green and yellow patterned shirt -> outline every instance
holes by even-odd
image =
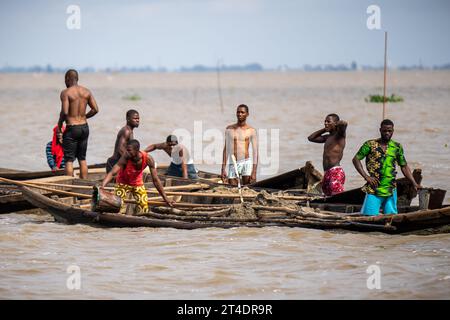
[[[371,177],[375,177],[379,182],[378,186],[375,190],[367,183],[362,190],[367,193],[385,197],[391,196],[396,186],[395,177],[396,179],[396,163],[401,167],[407,164],[401,144],[392,140],[390,140],[386,149],[386,154],[383,150],[380,144],[380,139],[373,139],[365,142],[359,150],[356,156],[359,160],[366,158],[366,167],[368,172]]]

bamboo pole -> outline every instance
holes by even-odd
[[[188,192],[169,192],[171,191],[165,193],[167,194],[165,195],[184,196],[208,197],[215,198],[240,198],[242,196],[238,194],[230,193],[216,193]],[[309,200],[314,198],[315,197],[305,196],[280,196],[274,195],[275,198],[286,200],[295,200],[299,201],[304,200]],[[243,199],[255,199],[257,195],[242,195]],[[151,192],[152,194],[156,192]]]
[[[91,199],[92,195],[89,195],[67,191],[54,189],[42,186],[25,183],[12,180],[3,178],[0,177],[0,181],[3,181],[9,183],[15,184],[21,186],[29,187],[43,190],[52,192],[52,193],[70,196],[87,199]],[[214,204],[203,204],[181,203],[175,203],[174,206],[189,207],[199,207],[203,206],[214,207],[223,207],[228,205],[224,204],[216,205]],[[156,205],[167,206],[167,203],[160,201],[148,201],[148,205]],[[125,199],[124,202],[128,203],[137,204],[136,200],[132,199]]]
[[[221,113],[224,113],[223,103],[222,92],[220,77],[220,71],[221,65],[220,67],[221,60],[220,58],[217,62],[217,85],[219,97],[219,101],[220,105]]]
[[[26,183],[37,185],[49,186],[70,188],[84,190],[92,190],[93,186],[81,185],[58,184],[58,183],[35,182],[27,181]],[[207,189],[211,187],[207,184],[189,184],[187,185],[173,186],[167,187],[163,187],[165,191],[174,190],[188,190],[193,189],[191,190],[200,189]],[[159,192],[154,188],[149,188],[146,193],[148,193],[154,194]],[[103,189],[112,191],[115,187],[104,187]]]
[[[228,206],[233,206],[233,204],[197,204],[193,203],[177,202],[179,203],[174,203],[174,206],[185,207],[194,207],[192,208],[201,207],[222,208]],[[167,203],[166,203],[162,201],[149,201],[148,203],[149,205],[160,206],[168,206]],[[134,200],[129,200],[132,201],[136,201]]]
[[[166,195],[181,196],[195,196],[200,197],[223,198],[240,198],[240,194],[226,193],[222,194],[218,193],[211,193],[189,192],[183,192],[171,191],[169,190],[200,189],[205,189],[211,187],[206,184],[189,184],[191,185],[180,186],[176,186],[164,187]],[[30,184],[42,185],[47,186],[64,187],[76,189],[88,190],[92,190],[93,186],[75,185],[59,184],[55,183],[35,182],[27,182]],[[286,200],[295,200],[299,201],[311,199],[315,197],[305,196],[275,196],[275,197]],[[147,190],[147,194],[158,194],[158,192],[155,188],[151,188]],[[243,198],[248,199],[254,199],[257,195],[243,195]],[[114,187],[106,187],[102,189],[114,191]]]
[[[383,116],[382,114],[383,119],[382,120],[386,119],[386,91],[387,73],[387,39],[388,35],[386,30],[385,33],[385,43],[384,62],[384,77],[383,96]]]
[[[57,194],[61,194],[71,196],[83,198],[90,198],[93,196],[84,194],[71,192],[67,191],[50,188],[43,186],[35,185],[28,183],[21,182],[13,180],[2,178],[0,176],[0,181],[2,181],[13,184],[21,186],[29,187],[43,190],[52,192]]]

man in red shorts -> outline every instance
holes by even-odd
[[[340,193],[344,191],[345,173],[343,169],[339,164],[342,159],[346,141],[346,134],[347,122],[341,120],[337,114],[329,114],[325,119],[324,126],[325,127],[311,134],[308,138],[309,142],[324,143],[323,161],[324,177],[322,183],[322,189],[325,195],[329,196]]]

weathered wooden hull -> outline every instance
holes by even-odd
[[[323,177],[321,173],[315,169],[311,162],[309,160],[303,167],[263,180],[251,184],[252,187],[267,188],[280,190],[297,189],[303,190],[305,192],[321,193],[321,181]]]
[[[271,218],[235,221],[218,218],[205,218],[188,221],[181,219],[173,219],[163,215],[159,218],[108,213],[99,213],[64,203],[41,194],[27,187],[21,187],[25,199],[34,205],[48,212],[58,221],[71,224],[78,223],[107,227],[165,227],[181,229],[209,228],[213,227],[222,228],[245,227],[265,227],[270,226],[310,228],[327,230],[332,229],[338,229],[363,232],[381,232],[394,234],[441,227],[450,225],[450,206],[434,210],[427,210],[395,215],[371,217],[350,215],[343,215],[339,217],[334,214],[332,218],[328,219],[305,218],[308,216],[293,216],[286,218]],[[322,216],[328,214],[324,211]],[[309,215],[317,215],[315,212]]]
[[[55,176],[61,176],[65,174],[65,172],[63,169],[57,170],[54,172],[50,170],[42,171],[37,171],[31,172],[8,169],[0,172],[0,177],[13,180],[26,180],[37,179]],[[102,168],[106,168],[106,163],[102,163],[100,164],[88,165],[88,169]],[[80,168],[76,168],[73,170],[77,170]]]

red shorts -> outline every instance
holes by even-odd
[[[335,166],[326,171],[322,183],[322,189],[325,195],[329,196],[340,193],[344,191],[345,176],[345,172],[341,166]]]

